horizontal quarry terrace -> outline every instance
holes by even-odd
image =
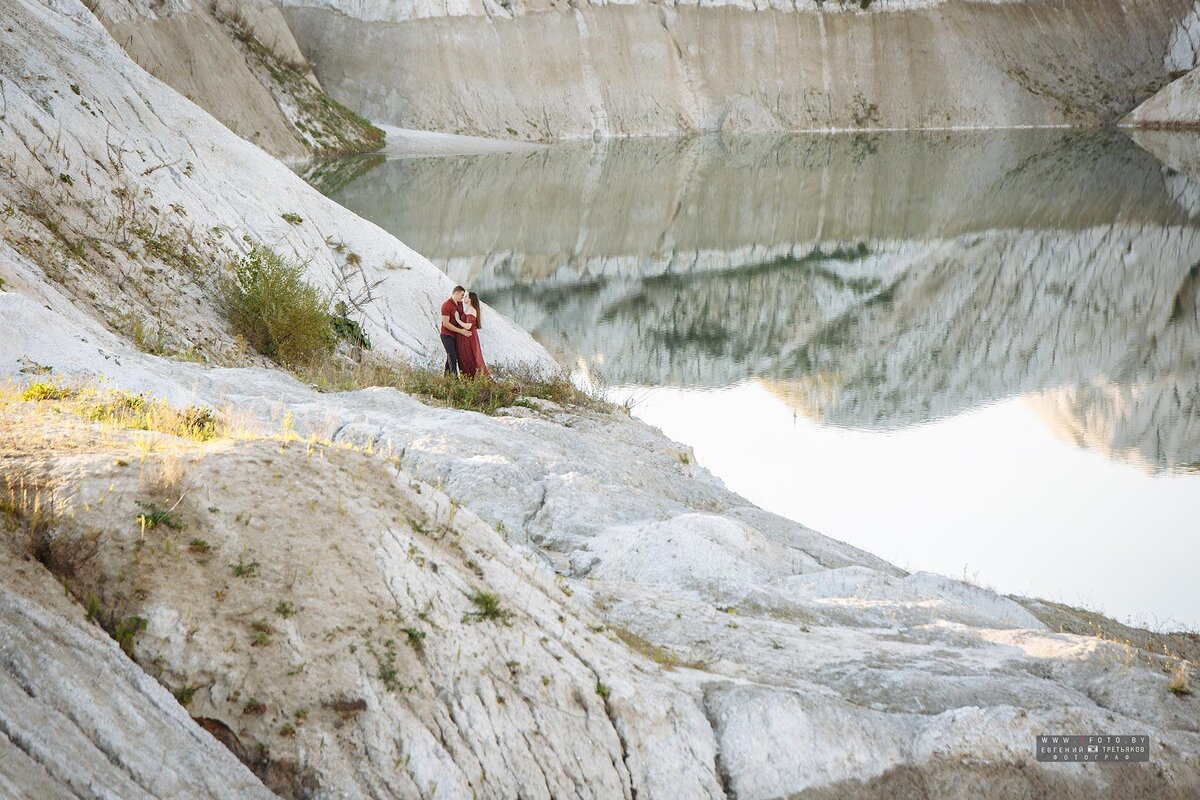
[[[282,5],[294,7],[328,8],[359,19],[371,21],[400,21],[445,16],[489,16],[504,18],[547,12],[561,12],[574,6],[557,0],[507,0],[403,0],[385,3],[374,0],[283,0]],[[899,12],[930,8],[963,0],[668,0],[651,4],[645,0],[583,0],[575,6],[613,6],[656,5],[667,7],[734,8],[750,11],[778,11],[791,13],[840,14]],[[979,0],[995,4],[1030,2],[1032,0]]]

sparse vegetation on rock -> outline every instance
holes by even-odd
[[[225,432],[225,421],[211,409],[194,406],[178,408],[140,393],[107,389],[99,386],[77,385],[47,381],[30,384],[19,396],[26,402],[58,402],[61,409],[68,410],[84,419],[114,428],[153,431],[201,442],[210,440]]]
[[[246,578],[258,577],[262,565],[257,561],[246,562],[240,557],[238,562],[230,567],[233,577]]]
[[[139,616],[131,616],[123,619],[115,619],[108,630],[112,637],[126,654],[132,657],[137,636],[147,628],[147,620]]]
[[[497,595],[482,590],[478,590],[467,598],[475,605],[475,610],[466,612],[463,617],[464,621],[482,620],[508,623],[513,613],[502,607],[500,599]]]
[[[364,118],[335,100],[308,78],[312,71],[307,63],[288,61],[257,38],[253,28],[235,6],[214,4],[211,8],[213,13],[223,24],[242,51],[250,69],[275,100],[297,139],[319,157],[360,154],[378,150],[384,142],[384,133]]]

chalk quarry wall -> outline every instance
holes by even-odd
[[[412,128],[541,140],[603,136],[663,135],[716,130],[749,132],[781,130],[1097,124],[1121,118],[1178,73],[1168,58],[1193,5],[1187,0],[970,2],[875,2],[866,10],[834,3],[688,4],[505,3],[391,3],[343,0],[282,0],[287,21],[328,92],[367,117]]]
[[[138,65],[213,115],[231,130],[284,161],[303,162],[315,155],[334,155],[375,150],[381,142],[381,133],[330,101],[315,79],[278,8],[268,0],[93,0],[87,5],[112,36]]]

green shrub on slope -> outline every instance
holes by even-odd
[[[281,364],[291,365],[313,360],[317,356],[332,353],[336,343],[328,311],[331,299],[325,292],[304,282],[304,265],[284,258],[269,247],[255,245],[248,254],[237,262],[234,275],[223,283],[223,301],[224,311],[234,331],[242,336],[252,348]]]

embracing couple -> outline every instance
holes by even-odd
[[[489,376],[489,372],[483,358],[479,337],[481,327],[481,309],[478,295],[474,292],[468,292],[461,286],[455,286],[450,297],[442,303],[440,313],[440,336],[447,355],[445,374],[461,375],[473,378],[478,375]]]

